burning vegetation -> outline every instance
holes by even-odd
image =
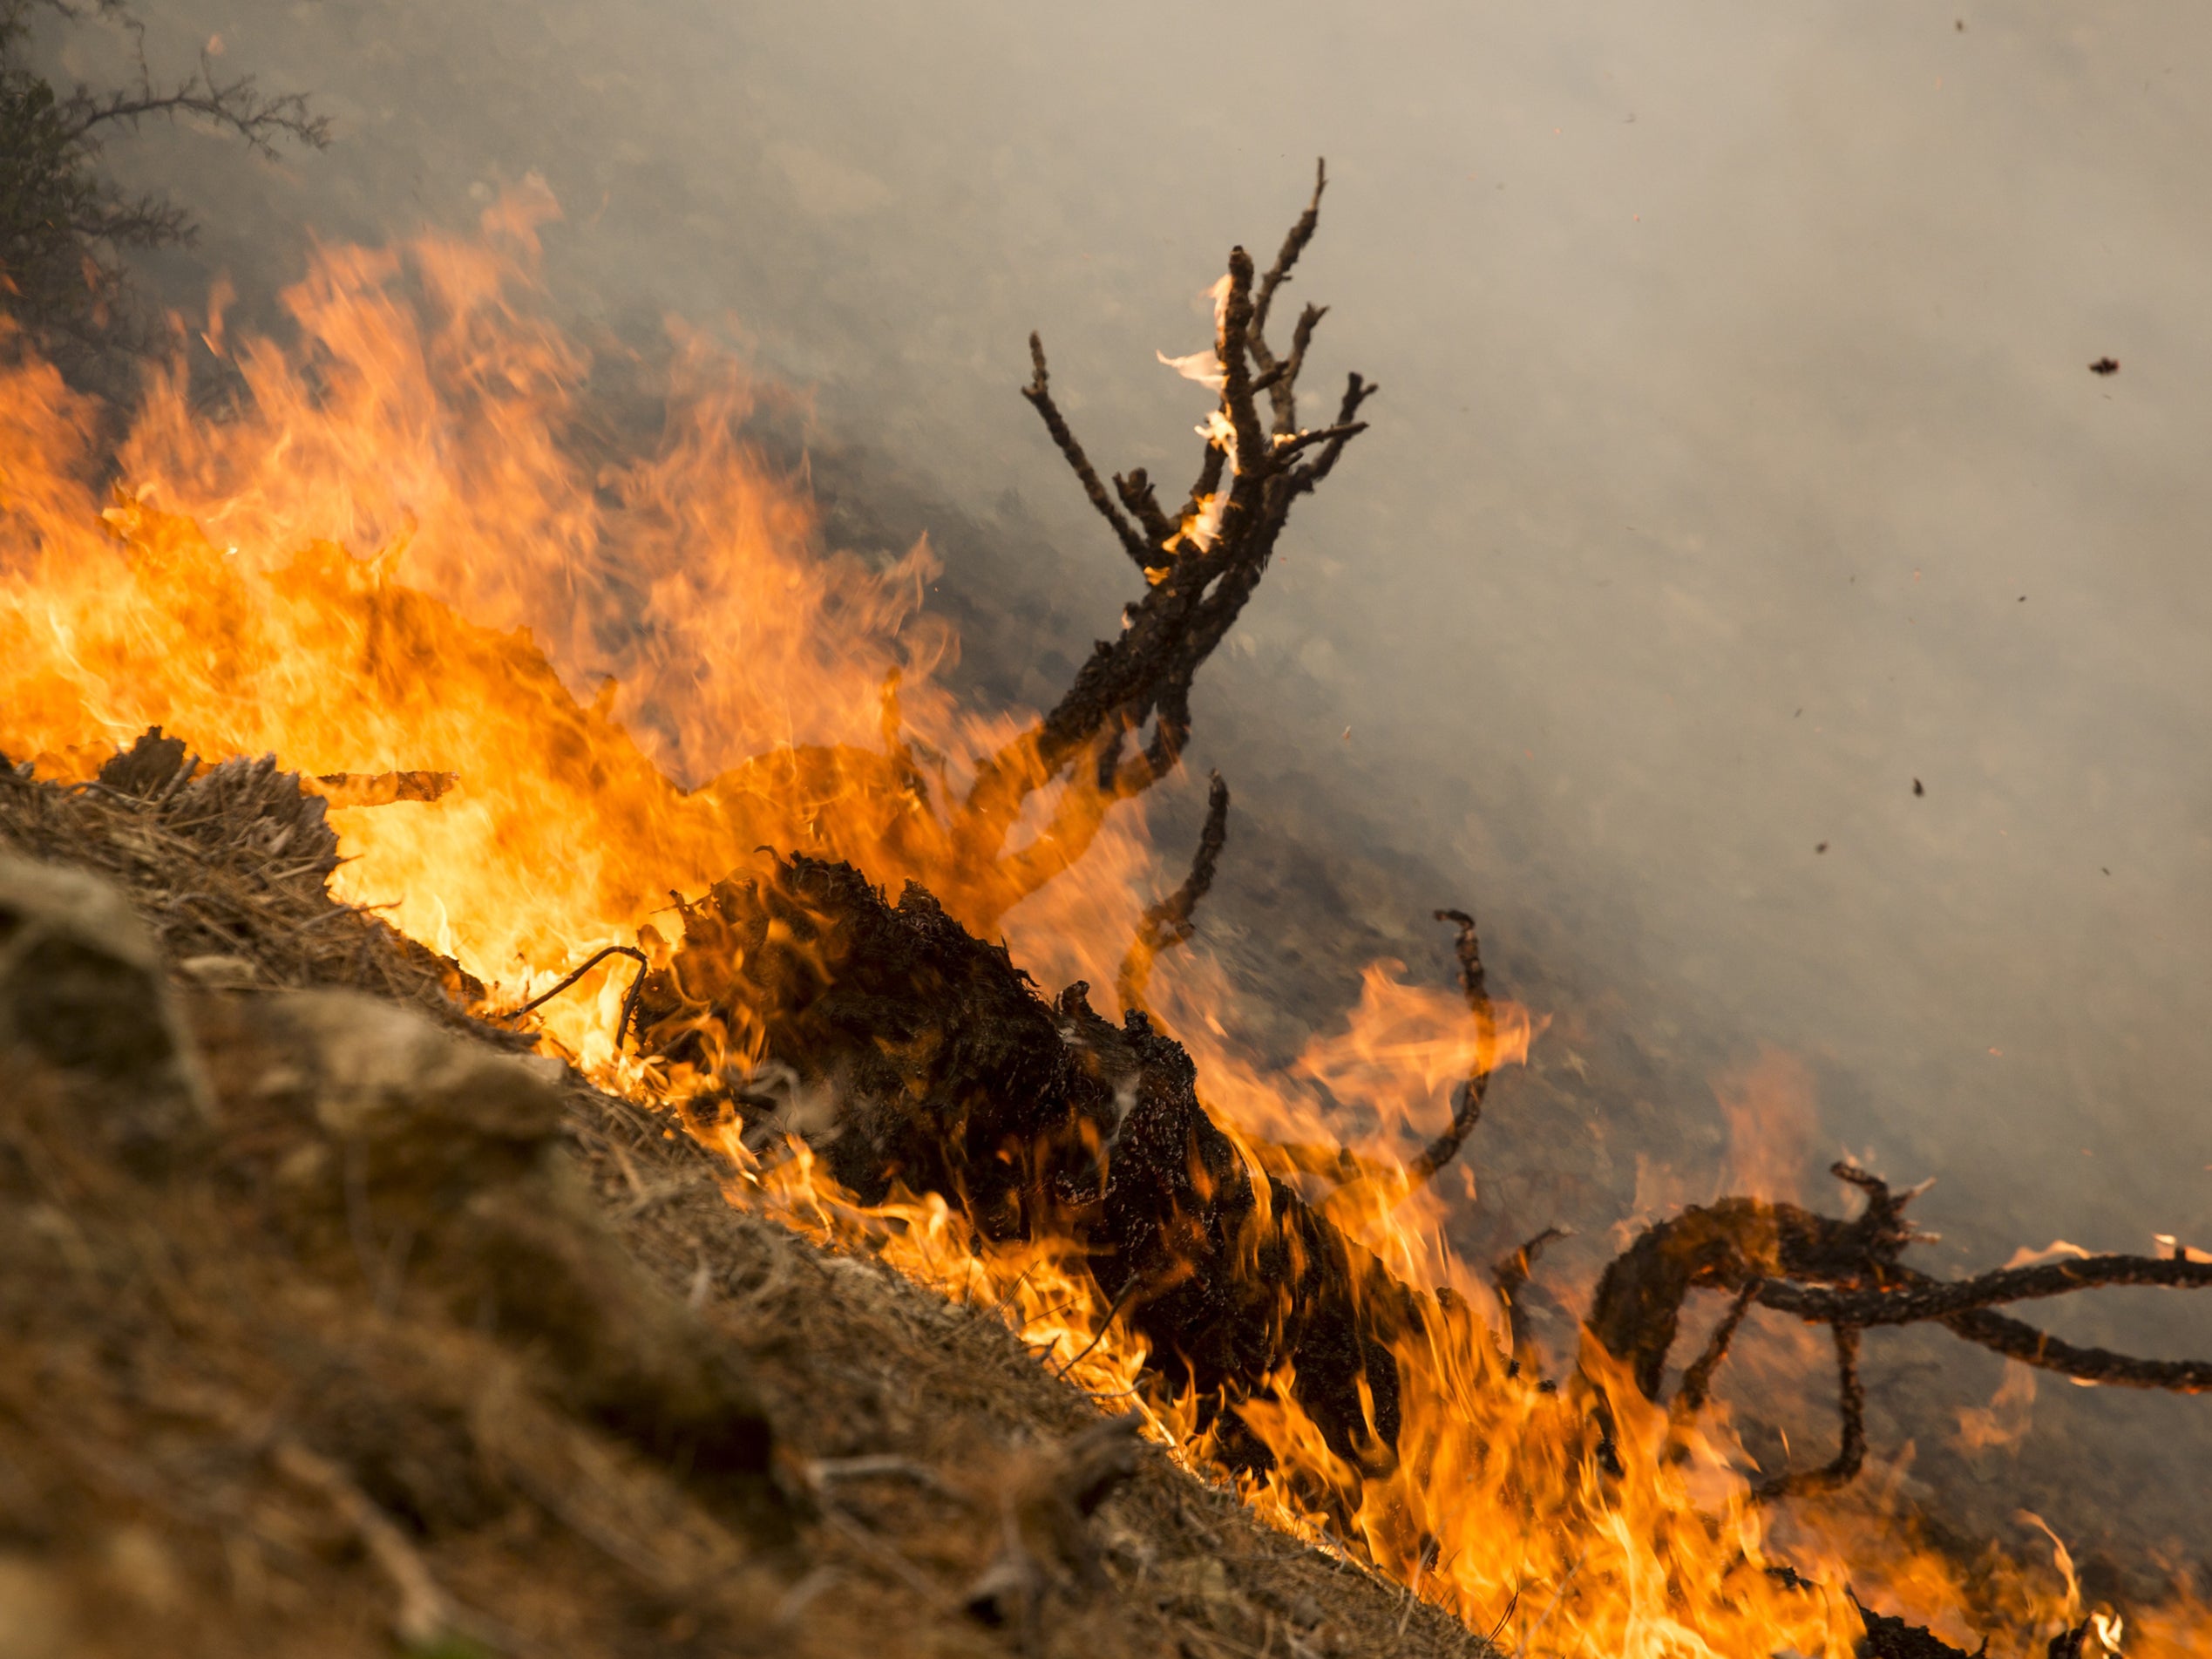
[[[2212,1366],[2077,1348],[1997,1309],[2085,1288],[2212,1284],[2201,1254],[2094,1256],[1943,1282],[1906,1264],[1908,1193],[1842,1164],[1863,1207],[1848,1220],[1751,1196],[1690,1208],[1635,1237],[1598,1282],[1577,1353],[1547,1362],[1524,1315],[1549,1227],[1487,1270],[1447,1248],[1448,1186],[1499,1067],[1524,1057],[1539,1023],[1489,992],[1473,917],[1455,909],[1456,991],[1370,969],[1360,1006],[1287,1076],[1262,1072],[1221,1037],[1218,983],[1155,970],[1183,942],[1229,840],[1229,792],[1218,777],[1191,874],[1164,899],[1142,799],[1180,773],[1195,677],[1259,587],[1296,500],[1332,476],[1375,388],[1353,373],[1324,420],[1302,425],[1299,386],[1324,310],[1311,305],[1271,344],[1277,305],[1319,223],[1314,195],[1265,270],[1238,248],[1215,289],[1211,345],[1169,364],[1210,393],[1195,480],[1172,511],[1143,471],[1103,479],[1056,404],[1038,339],[1025,396],[1145,586],[1054,707],[1032,717],[961,706],[940,677],[955,644],[920,608],[929,550],[878,563],[818,551],[807,500],[745,441],[743,380],[696,342],[678,351],[662,441],[642,457],[587,456],[589,360],[526,303],[542,201],[519,195],[488,214],[483,243],[329,252],[288,300],[302,345],[203,331],[241,390],[218,418],[197,410],[180,367],[156,373],[115,454],[95,452],[96,411],[34,358],[0,379],[0,834],[36,857],[106,865],[151,922],[112,927],[180,1105],[141,1132],[110,1102],[111,1127],[287,1236],[304,1273],[392,1315],[465,1322],[472,1306],[530,1356],[520,1388],[570,1436],[612,1433],[644,1462],[692,1585],[794,1524],[845,1538],[850,1569],[942,1601],[1033,1652],[1064,1642],[1054,1611],[1144,1579],[1157,1541],[1098,1551],[1100,1505],[1144,1469],[1148,1504],[1190,1472],[1232,1488],[1279,1532],[1412,1590],[1392,1637],[1341,1618],[1353,1652],[1446,1631],[1516,1654],[1903,1655],[2116,1649],[2189,1652],[2212,1631],[2185,1585],[2154,1607],[2087,1607],[2072,1574],[1925,1544],[1895,1491],[1869,1490],[1857,1356],[1865,1330],[1919,1321],[2081,1382],[2202,1392]],[[1015,1337],[1058,1427],[978,1498],[930,1458],[859,1445],[805,1464],[804,1503],[768,1450],[795,1434],[698,1309],[768,1232],[886,1265]],[[264,1445],[274,1476],[316,1494],[395,1587],[404,1637],[517,1645],[501,1620],[458,1616],[423,1554],[499,1509],[419,1499],[367,1438],[307,1413]],[[1839,1372],[1839,1447],[1828,1463],[1754,1476],[1711,1386],[1754,1307],[1829,1328]],[[633,1160],[682,1135],[677,1189],[726,1198],[755,1232],[691,1234],[688,1301],[640,1276],[546,1155],[563,1103],[587,1156],[628,1176],[632,1220],[662,1205]],[[842,1481],[887,1483],[993,1517],[983,1557],[918,1566],[841,1506]],[[277,994],[329,983],[380,988],[453,1028],[563,1062],[541,1074],[444,1035],[377,1037],[379,1009]],[[630,1524],[561,1510],[561,1475],[478,1448],[531,1505],[650,1580]],[[15,966],[12,1048],[65,1072],[92,1061],[45,1053],[37,977]],[[1693,1290],[1731,1300],[1668,1398],[1668,1360]],[[390,1051],[437,1050],[382,1105],[334,1105]],[[778,1628],[803,1624],[825,1566],[776,1591]],[[38,1105],[7,1126],[20,1148],[79,1132]],[[0,942],[72,934],[24,897]],[[206,1408],[246,1422],[259,1384],[235,1378]],[[746,1618],[749,1578],[690,1628]],[[66,1152],[111,1205],[95,1143]],[[1340,1103],[1381,1126],[1344,1145]],[[1290,1652],[1327,1622],[1284,1615]],[[173,1008],[160,963],[200,986]],[[1322,1557],[1281,1547],[1286,1584]]]

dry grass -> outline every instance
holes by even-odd
[[[1477,1652],[1475,1637],[1395,1587],[1279,1537],[1150,1447],[1090,1519],[1046,1504],[1061,1448],[1100,1424],[1099,1407],[1049,1376],[989,1309],[952,1305],[865,1259],[833,1255],[724,1202],[709,1156],[637,1106],[599,1094],[458,1010],[451,971],[371,917],[334,905],[301,851],[193,829],[167,806],[0,777],[0,850],[99,871],[141,916],[176,996],[137,992],[142,1017],[173,1032],[187,1084],[58,1064],[34,1032],[0,1045],[0,1659],[44,1654],[1184,1654],[1195,1658]],[[987,1624],[968,1609],[971,1587],[1048,1509],[1036,1539],[1036,1615]],[[175,1086],[206,1110],[146,1118],[142,1096]]]

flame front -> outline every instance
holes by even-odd
[[[696,340],[675,343],[663,431],[642,457],[610,460],[585,417],[593,362],[532,308],[534,228],[549,207],[525,195],[494,209],[478,241],[426,240],[397,251],[326,250],[288,301],[302,345],[229,340],[216,313],[202,337],[233,365],[243,395],[221,419],[197,411],[180,375],[154,376],[106,480],[95,476],[98,412],[33,360],[0,377],[0,749],[48,778],[79,780],[155,724],[209,758],[273,752],[307,775],[430,771],[458,779],[441,799],[331,808],[347,862],[333,884],[482,980],[492,1005],[513,1007],[598,947],[675,931],[668,895],[702,890],[764,846],[852,860],[880,884],[921,880],[959,916],[994,920],[986,878],[946,812],[971,757],[1002,750],[1019,724],[961,708],[937,681],[956,643],[922,606],[934,565],[926,547],[879,563],[822,552],[810,500],[742,437],[753,395],[733,365]],[[1510,1008],[1478,1034],[1458,1000],[1376,965],[1343,1030],[1318,1036],[1287,1074],[1262,1071],[1221,1035],[1232,992],[1204,956],[1164,972],[1157,1009],[1197,1059],[1206,1103],[1253,1166],[1297,1175],[1299,1146],[1344,1146],[1357,1173],[1316,1196],[1332,1221],[1452,1310],[1401,1350],[1402,1430],[1388,1469],[1350,1472],[1294,1406],[1248,1408],[1278,1464],[1245,1497],[1285,1529],[1366,1559],[1525,1656],[1849,1656],[1861,1630],[1844,1589],[1964,1640],[1964,1607],[1998,1629],[2047,1635],[2080,1614],[2070,1573],[1991,1560],[1962,1566],[1918,1547],[1879,1493],[1792,1509],[1788,1531],[1750,1499],[1724,1413],[1685,1438],[1596,1352],[1557,1392],[1507,1372],[1490,1291],[1446,1243],[1446,1223],[1473,1183],[1408,1189],[1401,1160],[1446,1116],[1452,1082],[1523,1057],[1539,1025]],[[722,1131],[732,1198],[833,1245],[868,1248],[945,1294],[1001,1309],[1049,1365],[1103,1399],[1137,1402],[1194,1470],[1209,1471],[1198,1401],[1165,1397],[1079,1261],[1048,1241],[975,1252],[962,1219],[935,1197],[865,1207],[838,1189],[797,1142],[766,1159]],[[1003,918],[1014,956],[1046,977],[1108,984],[1145,895],[1164,886],[1134,806],[1085,826],[1081,860]],[[612,1041],[623,976],[607,971],[546,1010],[546,1037],[606,1085],[653,1099],[669,1084]],[[2131,1619],[2133,1653],[2204,1651],[2209,1625],[2192,1603]],[[1611,1396],[1618,1470],[1593,1444],[1590,1388]],[[1353,1495],[1349,1537],[1330,1520],[1329,1494]]]

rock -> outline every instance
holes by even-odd
[[[117,1152],[141,1167],[159,1164],[209,1126],[207,1091],[160,969],[152,936],[118,887],[88,872],[0,855],[0,1066],[37,1064],[58,1070],[98,1089],[102,1105],[98,1126]]]
[[[210,989],[246,989],[261,982],[258,967],[247,957],[225,954],[209,954],[186,958],[176,964],[179,974],[200,987]]]
[[[402,1005],[350,990],[287,992],[261,1000],[257,1020],[265,1038],[268,1067],[254,1084],[265,1094],[297,1094],[308,1104],[321,1128],[332,1136],[395,1146],[416,1139],[434,1140],[453,1154],[485,1140],[537,1146],[558,1133],[564,1105],[555,1085],[560,1067],[503,1054],[467,1040]]]

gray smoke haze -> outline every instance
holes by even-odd
[[[2212,800],[2203,738],[2212,690],[2211,10],[2181,3],[1800,4],[1027,5],[470,0],[140,0],[157,65],[221,37],[223,65],[310,92],[339,124],[328,155],[252,164],[203,135],[152,133],[113,159],[198,211],[207,235],[155,274],[180,301],[227,270],[251,301],[300,272],[308,238],[376,240],[429,223],[459,228],[500,186],[541,173],[568,214],[547,237],[553,291],[577,316],[624,328],[735,317],[763,371],[814,391],[824,431],[913,484],[899,527],[948,539],[948,588],[991,586],[1007,639],[1073,654],[1113,622],[1125,572],[1018,396],[1028,330],[1042,329],[1065,405],[1096,458],[1183,474],[1200,402],[1152,357],[1204,343],[1206,286],[1232,239],[1270,253],[1326,153],[1333,183],[1297,296],[1330,303],[1319,371],[1379,379],[1374,428],[1299,520],[1236,646],[1207,670],[1192,763],[1229,773],[1244,823],[1287,825],[1362,926],[1444,970],[1425,906],[1472,901],[1509,979],[1611,1012],[1651,1067],[1659,1110],[1717,1138],[1710,1075],[1771,1044],[1808,1057],[1820,1088],[1815,1166],[1847,1146],[1903,1180],[1933,1173],[1946,1272],[2064,1236],[2093,1248],[2148,1249],[2153,1230],[2212,1242]],[[2016,1477],[2087,1527],[2212,1534],[2212,1407],[2046,1385]],[[2150,1300],[2052,1319],[2174,1354],[2212,1350],[2212,1310]],[[1220,923],[1256,962],[1273,948],[1264,875],[1232,878]],[[1499,1153],[1558,1135],[1501,1093]],[[110,75],[121,37],[75,32],[64,61]]]

